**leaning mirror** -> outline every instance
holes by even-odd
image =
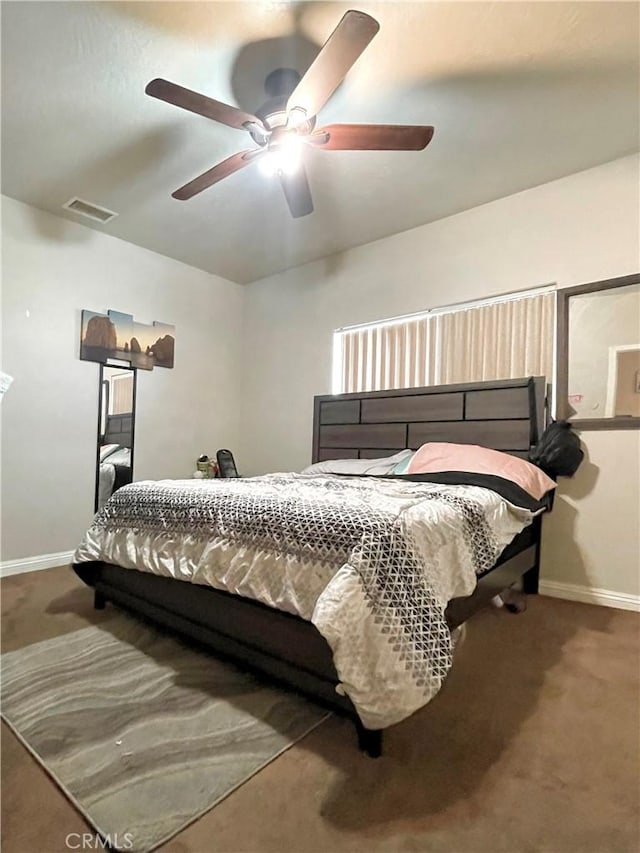
[[[558,417],[571,419],[577,429],[624,429],[640,427],[640,274],[558,290]]]
[[[100,368],[98,434],[96,468],[95,511],[101,509],[115,490],[132,481],[135,426],[136,369],[124,366],[111,366],[102,364]]]

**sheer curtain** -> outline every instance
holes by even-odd
[[[133,376],[130,371],[124,374],[115,375],[111,377],[111,394],[110,399],[112,411],[109,413],[114,415],[130,413],[132,410],[133,386]]]
[[[511,298],[467,308],[463,307],[385,324],[355,328],[340,332],[341,376],[341,392],[359,392],[471,381],[516,378],[532,375],[552,376],[555,314],[555,292]]]
[[[555,310],[555,293],[547,293],[542,295],[517,299],[440,314],[435,317],[436,361],[436,384],[515,378],[533,375],[552,377]]]
[[[342,332],[341,346],[342,360],[342,392],[353,392],[412,387],[434,384],[435,338],[433,334],[434,325],[432,317],[422,317],[392,324],[368,327]]]

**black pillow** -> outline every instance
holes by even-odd
[[[572,428],[571,422],[563,421],[553,421],[545,430],[536,446],[529,451],[529,461],[541,468],[545,473],[555,479],[559,476],[573,477],[583,460],[584,453],[581,447],[579,438]]]

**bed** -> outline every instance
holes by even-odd
[[[87,560],[73,564],[76,572],[94,591],[94,606],[102,609],[108,600],[202,643],[215,652],[282,683],[355,720],[360,747],[371,756],[381,755],[383,726],[375,727],[375,716],[365,717],[342,688],[333,648],[312,622],[252,599],[199,583],[192,583],[100,560]],[[542,376],[523,379],[317,397],[314,402],[312,459],[315,463],[330,459],[376,459],[429,442],[449,441],[464,444],[478,444],[524,458],[536,443],[546,424],[546,385]],[[451,599],[443,612],[447,628],[453,630],[507,587],[522,579],[524,592],[537,593],[542,516],[539,512],[500,552],[474,579],[474,591]],[[285,479],[299,475],[279,475],[280,479],[255,478],[260,488],[268,490],[327,489],[350,495],[369,489],[365,499],[371,500],[374,488],[382,501],[406,500],[425,486],[386,480],[378,487],[368,478],[333,478],[329,483],[311,475],[306,482]],[[249,481],[232,486],[234,490],[253,488]],[[219,484],[196,487],[217,490]],[[375,613],[371,624],[380,621]]]

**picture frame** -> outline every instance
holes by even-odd
[[[156,321],[151,324],[146,324],[135,321],[133,315],[111,309],[106,313],[101,313],[82,308],[81,316],[80,359],[105,364],[112,361],[129,363],[133,367],[149,370],[159,367],[173,370],[175,357],[175,325]]]

